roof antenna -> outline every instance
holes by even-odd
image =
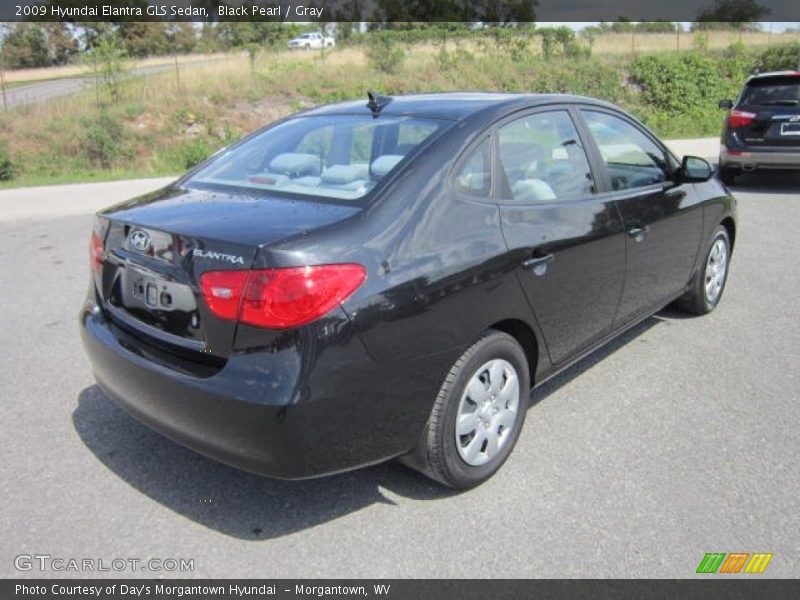
[[[367,107],[372,111],[374,117],[377,117],[383,108],[392,101],[392,98],[388,96],[384,96],[372,91],[367,91],[368,99]]]

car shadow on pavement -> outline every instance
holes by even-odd
[[[762,193],[774,195],[797,195],[800,188],[800,173],[787,171],[767,171],[757,172],[744,173],[738,176],[734,185],[729,186],[732,192],[745,192]]]
[[[541,402],[574,379],[601,362],[618,350],[636,339],[650,329],[662,322],[675,318],[687,318],[687,315],[670,306],[652,316],[647,318],[618,336],[534,389],[531,399],[531,407]]]
[[[79,394],[77,407],[73,412],[73,424],[80,438],[101,463],[135,489],[174,511],[202,525],[234,537],[254,541],[276,538],[325,523],[374,504],[395,504],[392,495],[421,500],[443,498],[457,493],[440,486],[408,468],[392,462],[348,473],[304,481],[283,481],[253,475],[217,462],[189,450],[151,430],[131,417],[106,396],[98,386],[92,385]]]
[[[101,463],[132,487],[168,508],[206,527],[237,538],[254,541],[276,538],[322,524],[375,504],[395,505],[392,495],[417,500],[432,500],[450,497],[458,493],[440,486],[395,461],[339,475],[304,481],[283,481],[256,476],[214,461],[187,449],[151,430],[128,415],[103,393],[98,386],[93,385],[81,391],[73,417],[74,428],[83,442]],[[632,341],[662,320],[656,316],[647,319],[545,383],[533,393],[531,405],[538,403],[618,349]]]

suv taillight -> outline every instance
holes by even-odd
[[[734,110],[730,111],[728,118],[728,125],[732,128],[738,128],[748,126],[755,118],[757,114],[744,111]]]
[[[254,326],[273,329],[284,329],[310,323],[323,316],[351,295],[366,280],[366,271],[363,266],[355,264],[326,265],[245,271],[213,271],[204,273],[200,278],[201,291],[211,311],[222,319],[239,321]]]

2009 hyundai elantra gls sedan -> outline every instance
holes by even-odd
[[[281,478],[305,478],[338,472],[396,458],[446,485],[464,489],[485,481],[505,462],[519,437],[532,388],[674,300],[695,315],[713,311],[722,296],[736,234],[735,201],[702,158],[678,159],[639,122],[611,104],[577,96],[456,93],[380,97],[316,108],[278,122],[221,151],[167,188],[99,212],[91,238],[91,286],[80,317],[83,340],[101,388],[133,416],[178,442],[218,460],[255,473]]]

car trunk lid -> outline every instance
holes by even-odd
[[[104,246],[104,259],[95,281],[101,304],[117,325],[164,346],[201,353],[211,358],[224,359],[230,354],[238,322],[217,317],[210,309],[200,289],[201,276],[206,272],[224,270],[249,270],[260,247],[275,241],[310,231],[348,217],[358,211],[355,207],[281,198],[213,192],[172,187],[116,206],[99,214],[109,221]]]

